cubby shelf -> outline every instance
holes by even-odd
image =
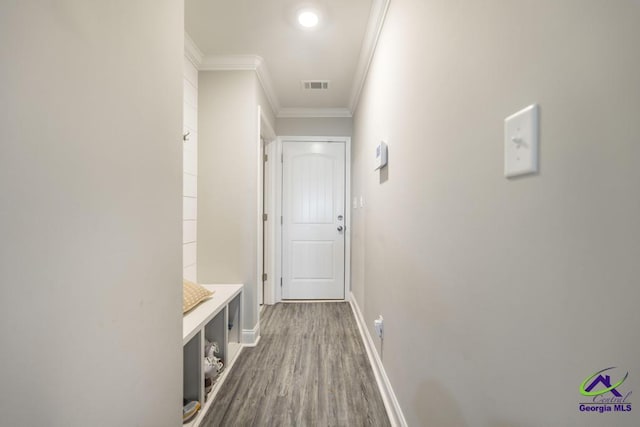
[[[241,339],[242,297],[243,285],[237,284],[201,285],[214,292],[213,296],[183,316],[183,395],[186,400],[198,400],[202,406],[198,413],[190,422],[182,425],[190,427],[198,426],[209,408],[226,376],[242,348]],[[211,341],[216,341],[221,348],[221,357],[224,362],[225,367],[222,373],[217,379],[211,391],[205,397],[204,380],[204,352],[205,338]]]

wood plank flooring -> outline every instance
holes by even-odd
[[[232,426],[390,426],[389,421],[349,303],[337,302],[333,303],[285,303],[266,307],[261,318],[261,340],[256,347],[243,349],[202,423],[206,427]]]

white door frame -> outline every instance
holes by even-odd
[[[345,261],[344,300],[349,300],[351,285],[351,253],[350,249],[351,243],[351,137],[325,137],[303,136],[281,136],[276,138],[276,158],[280,160],[276,164],[275,170],[276,174],[275,185],[276,195],[271,199],[276,201],[276,209],[275,234],[276,238],[275,247],[275,254],[271,258],[275,264],[275,278],[271,300],[275,303],[282,301],[282,225],[280,219],[282,215],[282,192],[283,172],[282,170],[283,142],[345,142]],[[265,294],[265,302],[268,298]]]
[[[259,328],[260,297],[262,292],[263,286],[262,278],[264,273],[263,268],[263,236],[264,232],[263,211],[263,170],[264,166],[263,159],[263,152],[265,152],[265,146],[273,145],[272,141],[276,140],[276,136],[272,125],[259,104],[257,110],[257,152],[256,156],[257,164],[257,206],[256,217],[257,223],[256,250],[256,270],[257,274],[256,279],[256,311],[258,320],[257,324]],[[263,297],[265,304],[270,304],[269,300],[268,287],[272,287],[273,279],[270,279],[266,285]],[[272,223],[276,221],[268,221]]]
[[[264,204],[265,211],[268,215],[268,221],[263,222],[265,238],[266,266],[267,279],[264,284],[264,290],[263,301],[265,305],[275,305],[274,294],[276,283],[279,287],[279,279],[276,280],[276,262],[274,258],[276,251],[275,249],[276,223],[279,224],[279,218],[276,212],[276,203],[275,199],[276,191],[276,167],[280,163],[280,159],[277,155],[275,138],[270,141],[265,141],[264,151],[268,158],[269,165],[268,170],[269,177],[265,176],[269,185],[264,187],[264,191],[267,196],[267,203]]]

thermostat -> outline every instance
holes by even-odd
[[[375,170],[377,170],[387,165],[387,144],[383,141],[381,141],[379,145],[376,147],[375,166]]]

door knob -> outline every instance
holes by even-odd
[[[342,227],[341,225],[337,227],[337,229],[340,233],[341,232],[343,231],[343,225]]]

